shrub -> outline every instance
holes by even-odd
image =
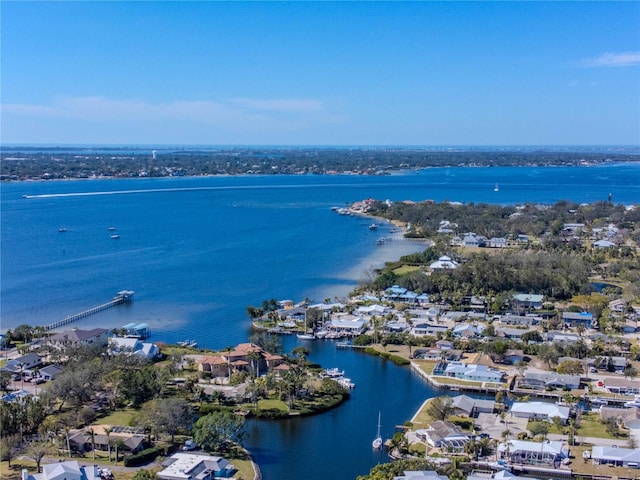
[[[163,453],[164,449],[157,447],[146,449],[138,453],[128,456],[124,458],[124,467],[134,467],[142,465],[150,462]]]

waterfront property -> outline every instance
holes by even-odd
[[[209,372],[213,378],[228,377],[235,372],[246,371],[253,370],[258,376],[263,372],[265,373],[279,367],[284,361],[282,356],[270,354],[257,345],[250,343],[243,343],[238,345],[232,350],[226,350],[217,355],[207,355],[200,358],[198,362],[198,369],[203,372]]]
[[[75,328],[73,329],[65,330],[50,337],[46,341],[50,346],[64,351],[67,348],[71,346],[87,346],[92,345],[99,346],[103,346],[107,344],[107,337],[108,329],[96,328],[89,330]]]
[[[555,468],[559,467],[563,459],[569,457],[569,451],[562,441],[552,441],[538,442],[519,440],[511,440],[499,444],[497,450],[500,459],[508,461],[515,464],[551,466]]]
[[[471,440],[469,436],[453,423],[446,421],[437,420],[429,424],[427,428],[423,429],[419,429],[415,431],[416,437],[421,441],[435,448],[443,448],[455,452],[463,452],[464,444]]]
[[[230,478],[236,470],[234,466],[227,460],[221,457],[188,453],[175,453],[163,463],[164,469],[157,473],[157,477],[163,480],[212,480],[216,478]]]
[[[110,353],[117,354],[121,354],[136,355],[142,358],[150,360],[159,357],[161,353],[159,348],[155,344],[148,342],[141,342],[138,338],[128,337],[110,337],[108,348]]]
[[[591,459],[594,464],[604,465],[621,466],[632,468],[640,468],[640,448],[623,448],[607,446],[593,446],[591,453]]]
[[[456,415],[465,415],[470,417],[474,417],[481,413],[493,413],[495,406],[495,400],[488,400],[473,398],[466,395],[459,395],[452,398],[452,406]]]
[[[552,372],[531,372],[527,371],[519,381],[519,387],[522,388],[541,389],[552,388],[565,388],[574,389],[579,388],[580,382],[580,375],[575,375],[559,374]]]
[[[526,418],[531,420],[540,419],[549,421],[556,417],[560,418],[563,424],[567,424],[570,413],[570,409],[568,406],[558,405],[553,403],[537,402],[514,402],[510,410],[512,415],[519,418]]]
[[[467,364],[460,362],[450,362],[444,370],[443,375],[460,379],[465,380],[486,382],[501,383],[504,377],[504,373],[498,370],[489,367],[485,365]]]

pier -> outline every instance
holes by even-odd
[[[97,306],[73,315],[68,316],[63,319],[45,326],[45,330],[49,331],[71,323],[115,306],[125,303],[130,303],[135,292],[128,290],[122,290],[115,295],[111,301]]]

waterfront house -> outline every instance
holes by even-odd
[[[217,355],[208,355],[201,358],[198,363],[198,371],[209,372],[213,378],[220,377],[228,377],[231,373],[239,371],[247,371],[251,368],[258,375],[270,371],[283,363],[284,360],[282,356],[270,354],[257,345],[250,343],[241,343],[232,350],[226,350]]]
[[[607,391],[614,394],[627,395],[640,395],[640,385],[637,380],[633,380],[624,378],[616,377],[609,377],[604,380],[604,384]]]
[[[538,442],[519,440],[511,440],[499,444],[497,450],[499,458],[515,464],[551,466],[558,468],[562,460],[568,457],[569,453],[568,448],[564,445],[562,441],[552,441]]]
[[[137,323],[130,323],[123,326],[122,329],[125,333],[125,336],[128,336],[138,338],[142,340],[147,339],[151,334],[149,326],[145,323],[135,324]]]
[[[428,470],[430,471],[404,471],[402,476],[394,476],[394,480],[448,480],[448,477],[445,475],[440,475],[435,471]]]
[[[101,328],[95,328],[91,330],[85,330],[74,328],[75,329],[66,330],[49,337],[46,341],[46,343],[55,348],[63,350],[71,346],[91,346],[89,345],[102,346],[107,345],[108,340],[107,335],[109,330]]]
[[[451,451],[458,452],[462,452],[464,448],[464,444],[470,440],[469,436],[458,427],[451,422],[438,420],[430,423],[427,428],[416,430],[415,433],[416,437],[423,442],[428,444],[433,447],[438,448],[445,448]]]
[[[28,474],[27,470],[23,470],[21,480],[103,480],[103,471],[97,465],[87,466],[80,466],[77,460],[71,460],[42,465],[42,473]]]
[[[151,360],[160,356],[161,354],[160,349],[155,344],[148,342],[141,342],[138,338],[128,337],[110,337],[108,348],[110,353],[119,354],[136,355],[147,360]]]
[[[580,375],[574,375],[560,374],[552,372],[534,372],[526,371],[523,378],[520,379],[519,384],[519,388],[547,389],[548,388],[564,388],[575,389],[580,387]]]
[[[327,327],[328,330],[337,334],[341,334],[349,336],[357,336],[363,334],[368,322],[366,322],[363,318],[350,315],[333,315]]]
[[[161,465],[165,468],[157,473],[157,477],[163,480],[213,480],[216,478],[230,478],[236,470],[234,466],[227,460],[218,456],[213,456],[180,452],[174,454]]]
[[[555,417],[559,417],[562,421],[563,425],[567,423],[570,415],[570,407],[556,404],[555,403],[537,402],[514,402],[509,412],[515,417],[522,418],[526,418],[530,420],[542,419],[551,421]]]
[[[452,406],[456,415],[465,415],[471,417],[475,417],[480,413],[493,413],[495,406],[495,400],[488,400],[473,398],[466,395],[459,395],[451,398],[452,402]]]
[[[354,314],[358,315],[377,316],[384,316],[392,310],[389,307],[377,304],[371,304],[373,305],[361,306],[355,309]]]
[[[501,383],[504,377],[504,373],[498,370],[489,367],[485,365],[469,364],[470,365],[460,362],[451,362],[446,367],[444,371],[444,376],[446,376],[471,381],[488,382]]]
[[[593,446],[591,453],[591,459],[594,464],[604,465],[621,466],[629,468],[640,468],[640,448],[624,448],[608,446]]]
[[[588,312],[562,312],[562,320],[566,326],[574,328],[580,325],[586,328],[591,328],[593,320],[593,314]]]

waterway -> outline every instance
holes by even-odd
[[[131,322],[150,324],[153,341],[173,342],[194,338],[202,346],[218,350],[247,340],[251,326],[244,309],[270,298],[300,300],[306,297],[317,301],[347,294],[372,267],[422,247],[408,244],[377,246],[375,240],[389,234],[387,225],[373,232],[367,219],[337,215],[330,208],[366,198],[419,201],[424,200],[509,204],[529,202],[552,203],[563,198],[582,203],[606,199],[611,192],[614,203],[640,203],[640,165],[631,164],[581,168],[440,168],[381,177],[339,176],[256,176],[3,183],[0,187],[0,315],[3,331],[21,324],[44,325],[105,302],[121,289],[136,291],[132,304],[115,307],[75,323],[79,328],[118,327]],[[246,443],[262,466],[265,479],[352,479],[385,458],[371,449],[380,410],[385,438],[392,435],[394,425],[404,423],[434,391],[408,369],[349,350],[336,350],[332,342],[324,341],[311,343],[311,359],[327,367],[342,368],[357,385],[348,403],[321,416],[284,421],[250,421]],[[299,341],[287,336],[284,349],[289,352]],[[108,227],[113,225],[121,238],[112,241]]]

